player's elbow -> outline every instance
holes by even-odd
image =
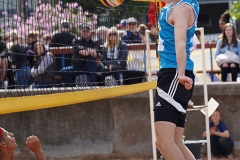
[[[186,42],[182,41],[178,41],[177,43],[176,41],[176,50],[177,54],[182,54],[180,55],[186,54]]]

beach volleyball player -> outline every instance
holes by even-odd
[[[195,159],[192,153],[187,148],[182,141],[182,137],[184,132],[184,126],[186,118],[186,111],[188,104],[188,102],[191,98],[194,86],[194,77],[193,70],[194,64],[190,57],[191,49],[192,45],[191,40],[194,35],[199,11],[199,5],[197,0],[161,0],[168,4],[161,11],[159,17],[159,33],[158,54],[160,54],[160,70],[158,73],[157,89],[155,99],[154,109],[156,136],[156,145],[165,159],[168,160],[191,160]]]

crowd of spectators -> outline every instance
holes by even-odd
[[[138,23],[137,19],[133,17],[123,19],[114,27],[99,26],[98,28],[92,28],[87,24],[82,24],[77,27],[77,36],[71,32],[70,24],[67,20],[60,22],[60,28],[52,34],[39,35],[38,31],[30,31],[25,35],[20,35],[14,29],[1,36],[0,51],[0,88],[4,88],[4,80],[9,81],[10,88],[27,88],[31,86],[36,88],[60,86],[72,86],[76,85],[76,80],[79,75],[83,75],[87,78],[83,81],[87,81],[89,86],[96,85],[104,85],[105,78],[112,75],[119,85],[119,74],[127,70],[137,70],[136,68],[143,65],[143,57],[136,57],[140,53],[129,52],[126,44],[132,44],[147,43],[145,41],[156,42],[156,21],[154,7],[151,3],[148,14],[149,22],[147,25]],[[228,12],[224,12],[219,19],[219,26],[222,32],[217,43],[216,57],[220,54],[224,54],[228,49],[240,57],[239,41],[236,36],[235,27],[229,24],[230,16]],[[222,64],[220,68],[222,72],[222,81],[226,81],[227,74],[232,72],[232,80],[236,81],[239,68],[239,64],[231,62]],[[74,52],[70,53],[52,54],[50,49],[59,47],[71,47]],[[194,48],[201,40],[199,34],[196,34],[193,38]],[[135,58],[134,67],[128,67],[132,65],[128,62],[129,57]],[[145,32],[148,28],[152,33],[147,38]],[[228,32],[229,25],[233,28],[230,37]],[[166,4],[162,3],[158,6],[163,6]]]
[[[41,35],[36,31],[29,31],[26,35],[22,35],[13,30],[10,31],[1,36],[0,53],[1,53],[0,64],[0,88],[4,88],[4,81],[8,80],[9,88],[13,88],[20,89],[32,87],[35,88],[43,88],[53,87],[57,85],[62,86],[75,86],[76,82],[76,78],[80,75],[85,75],[89,86],[101,85],[100,86],[104,85],[105,77],[113,75],[118,85],[119,83],[119,74],[127,70],[128,49],[127,44],[138,43],[146,43],[146,39],[150,40],[149,37],[146,37],[145,32],[148,28],[145,24],[138,24],[137,18],[129,17],[130,18],[121,20],[120,23],[113,27],[100,26],[97,28],[91,28],[91,26],[86,23],[79,25],[77,31],[77,36],[71,32],[70,22],[66,21],[62,21],[60,24],[60,29],[51,35],[49,34]],[[68,47],[72,48],[72,52],[65,53],[55,54],[51,53],[52,48]]]

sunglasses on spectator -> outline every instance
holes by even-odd
[[[117,33],[110,33],[109,36],[117,36]]]
[[[133,25],[133,26],[137,24],[135,23],[130,23],[128,24],[129,26]]]

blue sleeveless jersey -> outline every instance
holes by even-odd
[[[167,21],[168,16],[170,15],[173,9],[177,6],[181,4],[187,4],[193,8],[195,15],[195,22],[192,26],[188,28],[187,32],[186,41],[186,58],[187,56],[186,65],[186,70],[194,71],[193,70],[194,64],[192,60],[190,58],[191,49],[193,45],[192,44],[192,38],[194,35],[197,22],[197,20],[199,12],[199,5],[197,1],[198,0],[182,0],[179,2],[174,6],[173,7],[173,3],[167,5],[162,9],[160,13],[158,22],[159,24],[159,37],[158,50],[158,54],[160,54],[160,68],[178,68],[177,64],[175,46],[174,30],[174,26]]]

